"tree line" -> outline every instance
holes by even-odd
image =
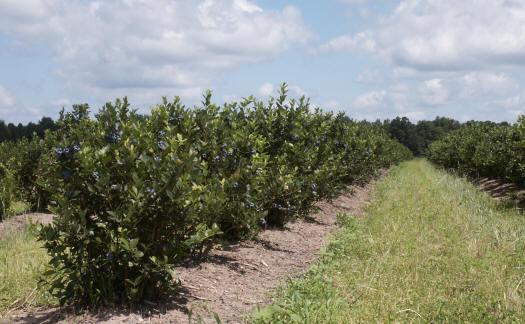
[[[470,121],[463,123],[453,119],[444,117],[437,117],[431,121],[423,120],[414,124],[406,117],[397,117],[391,120],[388,119],[383,122],[383,126],[390,134],[394,138],[407,147],[417,156],[424,156],[430,143],[438,140],[443,136],[454,130],[471,125],[471,124],[480,122]],[[508,126],[508,122],[496,123],[488,121],[480,123],[490,125],[499,125]]]
[[[26,126],[21,123],[17,125],[10,123],[6,124],[4,120],[0,120],[0,142],[9,141],[17,141],[25,137],[26,138],[31,139],[35,133],[39,137],[43,137],[46,129],[54,130],[56,129],[56,125],[54,120],[49,117],[44,117],[37,123],[29,122]]]

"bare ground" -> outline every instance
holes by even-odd
[[[50,224],[53,219],[54,214],[44,213],[26,213],[28,214],[19,215],[10,217],[0,222],[0,238],[4,235],[9,232],[17,231],[21,231],[25,226],[29,224],[30,220],[34,223],[46,224]]]
[[[215,323],[213,313],[218,313],[223,323],[243,323],[246,314],[252,313],[258,305],[262,306],[270,301],[267,292],[278,287],[283,278],[300,276],[315,259],[321,247],[327,245],[327,238],[336,227],[336,216],[340,211],[355,215],[360,214],[364,206],[368,204],[368,198],[371,186],[377,181],[373,181],[365,186],[350,186],[348,192],[344,193],[332,202],[320,202],[316,204],[319,210],[308,217],[291,222],[281,229],[265,229],[254,240],[231,245],[219,250],[212,251],[207,260],[194,264],[188,264],[174,269],[179,276],[182,288],[178,296],[166,303],[159,305],[152,303],[137,309],[100,309],[96,311],[77,314],[70,308],[45,308],[11,313],[9,320],[0,323],[32,324],[37,323],[143,323],[188,323],[188,313],[192,310],[194,317],[198,314],[203,317],[204,323]]]
[[[480,190],[486,192],[490,195],[497,200],[501,201],[505,201],[516,204],[516,208],[517,207],[521,209],[525,208],[525,189],[513,183],[509,183],[502,180],[497,179],[485,178],[481,178],[473,181],[474,185]]]

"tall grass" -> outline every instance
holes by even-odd
[[[306,278],[289,282],[278,291],[274,303],[256,314],[252,320],[257,323],[376,323],[445,322],[472,323],[521,322],[525,320],[525,218],[521,212],[482,193],[465,180],[437,170],[424,160],[415,160],[401,165],[376,187],[372,197],[374,201],[367,209],[367,215],[359,217],[347,216],[341,231],[335,237],[323,257]]]
[[[38,287],[39,276],[44,272],[49,259],[45,250],[40,243],[36,241],[36,235],[27,227],[23,232],[12,232],[0,237],[0,318],[17,309],[38,305],[54,303],[45,290]]]

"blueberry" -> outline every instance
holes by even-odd
[[[206,153],[202,153],[201,155],[202,159],[207,159],[207,154]]]
[[[266,226],[267,222],[264,218],[260,218],[260,224],[264,226],[265,224]]]
[[[110,251],[109,250],[106,254],[106,258],[105,259],[109,261],[112,261],[114,258],[113,253]]]
[[[63,170],[62,173],[62,175],[63,179],[68,180],[72,176],[71,172],[67,170]]]
[[[221,161],[220,160],[220,155],[219,157],[218,155],[214,157],[214,161],[217,162]]]
[[[312,191],[315,191],[316,189],[316,184],[312,184],[311,187]]]
[[[124,166],[124,163],[120,161],[117,161],[117,165],[120,166]]]
[[[117,134],[115,133],[111,133],[108,137],[106,141],[108,142],[106,143],[115,143],[119,141],[120,141],[121,137]]]
[[[63,152],[62,148],[58,148],[56,149],[55,150],[56,154],[61,155],[63,154]]]
[[[165,136],[165,132],[161,130],[161,131],[158,132],[158,136],[162,138],[163,137]]]
[[[79,144],[75,144],[73,147],[73,151],[76,152],[80,151],[81,147]]]
[[[93,177],[94,175],[95,180],[99,180],[99,173],[100,172],[97,171],[93,172]]]
[[[166,142],[164,141],[159,141],[157,144],[160,149],[163,150],[166,148]]]
[[[233,188],[237,189],[239,186],[238,182],[236,182],[233,184]]]
[[[257,153],[258,152],[254,149],[253,149],[249,152],[253,155]]]
[[[155,189],[148,188],[147,187],[145,191],[150,194],[151,194],[152,197],[156,197],[156,193]]]

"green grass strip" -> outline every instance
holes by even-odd
[[[56,303],[43,288],[38,287],[39,276],[45,271],[45,267],[48,263],[49,258],[41,243],[36,241],[36,235],[28,228],[21,232],[13,232],[1,237],[0,238],[0,319],[8,313],[16,309],[24,308],[30,306]]]
[[[342,216],[343,226],[318,263],[313,266],[306,278],[287,282],[276,293],[275,302],[254,315],[251,321],[258,323],[453,323],[516,323],[525,321],[525,216],[513,207],[497,202],[486,194],[480,192],[465,180],[436,169],[427,160],[417,159],[397,166],[387,178],[377,184],[372,194],[373,203],[368,207],[364,216]]]

